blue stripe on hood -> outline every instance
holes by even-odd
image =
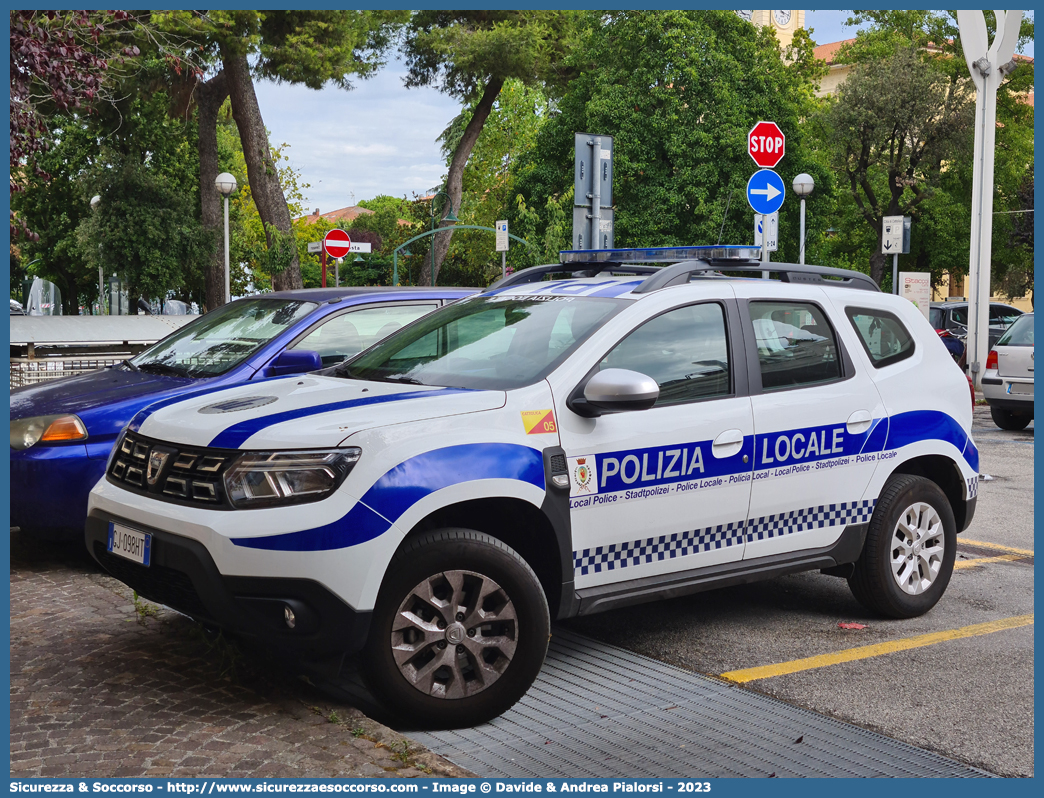
[[[267,415],[245,419],[232,425],[221,432],[210,442],[210,446],[220,448],[237,448],[254,434],[266,428],[288,421],[338,410],[377,404],[469,392],[469,389],[451,388],[443,388],[435,390],[421,390],[399,393],[373,396],[309,406]]]
[[[541,453],[533,448],[516,444],[486,443],[451,446],[425,453],[409,459],[388,471],[373,485],[347,514],[339,520],[318,528],[264,537],[232,538],[234,545],[258,549],[282,551],[318,551],[344,548],[366,542],[383,534],[414,504],[434,492],[456,484],[483,479],[516,479],[545,489],[545,478]]]

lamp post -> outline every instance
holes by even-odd
[[[794,191],[800,198],[800,237],[799,260],[799,264],[805,264],[805,244],[806,232],[805,199],[814,190],[814,182],[812,177],[806,173],[802,173],[794,178],[792,185]]]
[[[449,212],[442,220],[451,225],[460,220],[454,215],[451,199],[447,193],[439,191],[432,197],[430,214],[432,232],[435,232],[435,221],[436,217],[435,208],[435,202],[439,196],[444,196],[449,207]],[[435,287],[435,237],[433,234],[431,245],[431,286]]]
[[[224,198],[224,273],[225,283],[224,302],[228,303],[230,299],[230,275],[229,252],[229,196],[237,189],[237,183],[235,177],[229,173],[223,172],[217,176],[215,183],[216,189]]]
[[[105,315],[104,288],[104,271],[101,262],[101,250],[102,246],[99,240],[99,315]],[[101,202],[101,195],[94,195],[90,201],[90,205],[92,212],[97,210]]]

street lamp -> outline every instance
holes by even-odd
[[[800,237],[799,264],[805,264],[805,233],[806,229],[805,214],[805,198],[812,193],[814,186],[813,178],[808,173],[801,173],[794,178],[792,185],[794,191],[800,198]]]
[[[237,189],[237,183],[235,177],[229,173],[223,172],[216,177],[215,184],[216,189],[224,198],[224,268],[225,287],[224,302],[228,303],[230,299],[230,275],[229,252],[229,196]]]
[[[101,263],[101,251],[102,245],[99,239],[99,314],[104,315],[105,306],[104,299],[104,272]],[[92,212],[97,210],[101,202],[101,195],[94,195],[90,201],[90,205]]]
[[[452,203],[449,195],[444,192],[439,191],[432,197],[430,214],[432,231],[434,234],[436,217],[435,208],[435,201],[440,196],[444,196],[449,207],[449,212],[442,220],[451,225],[460,220],[454,215]],[[432,234],[431,249],[431,286],[435,287],[435,236]]]

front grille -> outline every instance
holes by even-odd
[[[147,494],[155,498],[181,504],[228,509],[223,483],[224,472],[239,453],[235,451],[173,445],[152,440],[126,430],[118,443],[107,473],[111,480],[132,491]]]
[[[110,553],[100,541],[94,541],[94,554],[99,563],[114,577],[127,585],[144,598],[167,606],[194,617],[210,617],[189,576],[180,570],[158,565],[145,567]]]

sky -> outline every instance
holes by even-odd
[[[371,80],[357,81],[353,91],[332,88],[316,91],[303,87],[257,81],[257,98],[273,145],[290,145],[283,151],[308,187],[304,189],[306,212],[336,210],[382,194],[410,198],[427,193],[442,182],[447,168],[436,139],[460,111],[459,103],[431,88],[404,88],[405,66],[400,62],[392,61]],[[850,11],[806,11],[805,26],[814,30],[813,38],[819,45],[855,36],[855,29],[843,26]],[[1032,44],[1025,53],[1033,56]]]

